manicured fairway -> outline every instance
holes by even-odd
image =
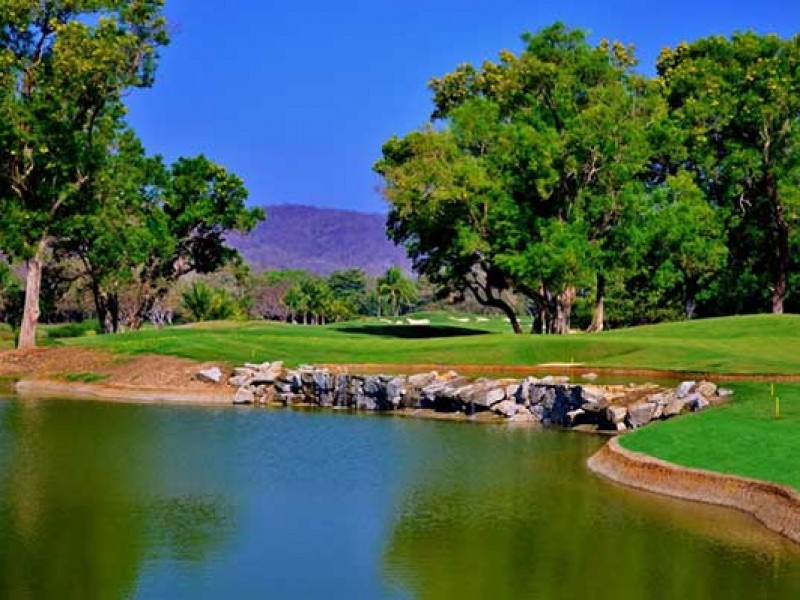
[[[621,437],[620,442],[625,448],[660,458],[682,465],[771,481],[800,488],[800,385],[793,384],[777,385],[776,391],[780,400],[780,417],[775,417],[775,405],[770,395],[769,385],[762,383],[745,383],[732,386],[736,392],[735,400],[731,405],[717,408],[688,417],[662,422]]]
[[[550,362],[577,362],[595,366],[753,374],[800,374],[800,316],[779,316],[765,315],[714,319],[634,328],[595,335],[544,336],[512,335],[504,321],[458,323],[443,315],[433,315],[431,326],[390,325],[376,322],[361,322],[321,327],[263,323],[215,323],[119,335],[82,338],[61,342],[102,348],[125,353],[160,353],[196,359],[225,361],[231,363],[258,360],[283,360],[292,365],[300,363],[381,363],[399,364],[424,363],[486,365],[532,365]]]

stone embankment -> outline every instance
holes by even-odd
[[[570,383],[567,377],[528,377],[524,379],[471,379],[452,371],[442,374],[433,372],[411,375],[357,375],[314,366],[304,366],[287,370],[281,362],[248,364],[235,369],[227,383],[236,389],[233,404],[246,405],[314,406],[369,411],[424,411],[478,418],[490,418],[511,423],[536,423],[592,431],[621,432],[684,413],[701,410],[724,399],[730,392],[706,381],[688,381],[671,390],[654,384],[614,386]],[[200,373],[198,377],[219,381],[225,377],[220,371],[211,369]]]

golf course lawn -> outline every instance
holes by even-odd
[[[770,393],[770,385],[765,383],[738,383],[730,386],[736,393],[733,403],[683,418],[660,422],[620,437],[621,445],[630,450],[647,454],[681,465],[765,480],[788,485],[800,490],[800,384],[777,384],[775,390],[780,402],[780,416],[775,416],[775,403]]]
[[[454,365],[533,365],[552,362],[574,362],[592,366],[727,374],[800,375],[800,316],[757,315],[655,325],[590,335],[548,336],[512,335],[503,319],[464,323],[444,314],[414,315],[432,320],[430,326],[393,325],[374,321],[316,327],[268,323],[212,323],[110,336],[85,337],[55,342],[100,348],[122,353],[155,353],[238,364],[247,361],[284,360],[289,366],[301,363],[373,363],[396,364],[430,363]],[[777,385],[782,410],[777,418],[768,383],[738,383],[730,386],[737,392],[731,404],[689,417],[662,422],[622,437],[623,446],[680,464],[788,484],[800,488],[800,384]]]
[[[538,336],[510,334],[507,323],[499,319],[483,322],[458,323],[441,314],[424,315],[431,319],[431,326],[392,325],[375,322],[358,322],[318,327],[259,322],[229,323],[211,323],[144,331],[113,336],[96,336],[71,339],[63,342],[127,353],[159,353],[201,360],[216,360],[233,364],[249,361],[284,360],[289,366],[304,363],[365,363],[406,364],[421,363],[487,365],[533,365],[552,362],[575,362],[593,366],[722,373],[765,374],[800,374],[800,316],[759,315],[656,325],[606,332],[598,335]]]

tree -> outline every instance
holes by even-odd
[[[388,231],[394,241],[404,244],[417,270],[445,292],[469,289],[482,304],[504,310],[516,333],[522,330],[506,295],[512,291],[526,295],[538,308],[540,330],[565,334],[570,328],[570,312],[578,289],[611,268],[628,215],[637,213],[629,206],[642,200],[649,155],[647,132],[661,99],[643,79],[630,73],[635,62],[630,49],[618,43],[589,44],[585,33],[557,24],[525,37],[526,47],[520,55],[502,51],[498,62],[485,62],[479,69],[467,64],[431,82],[435,107],[432,117],[441,124],[386,143],[376,169],[386,182],[384,193],[390,203]]]
[[[225,289],[216,289],[201,281],[195,281],[182,295],[182,303],[184,308],[193,321],[229,320],[238,314],[238,307],[235,299]]]
[[[403,272],[399,267],[393,266],[388,269],[382,277],[378,278],[377,283],[377,288],[379,296],[388,300],[389,307],[396,319],[399,316],[402,308],[408,306],[416,300],[417,296],[417,291],[414,282],[408,277]]]
[[[0,0],[0,219],[0,249],[11,258],[25,261],[27,268],[24,313],[19,339],[20,349],[35,346],[35,331],[39,316],[39,296],[44,257],[71,218],[87,209],[78,193],[89,184],[105,159],[107,146],[125,112],[121,98],[128,89],[152,85],[158,48],[168,42],[161,0],[112,1],[108,0]]]
[[[246,208],[247,191],[240,178],[203,156],[179,159],[169,168],[164,167],[159,157],[150,158],[132,134],[126,133],[119,137],[117,146],[96,184],[86,188],[84,194],[90,197],[87,203],[97,209],[73,220],[74,226],[62,244],[62,248],[79,256],[85,266],[101,321],[106,323],[106,331],[117,332],[122,320],[130,329],[138,329],[146,321],[154,307],[164,298],[177,280],[190,273],[207,274],[239,260],[238,252],[225,244],[225,235],[231,231],[250,231],[264,216],[263,210]],[[120,294],[127,289],[127,302],[123,305]]]
[[[728,310],[759,309],[766,305],[775,313],[782,313],[789,291],[789,277],[796,264],[790,248],[796,243],[800,192],[797,183],[800,177],[800,35],[786,41],[775,35],[762,36],[746,31],[729,37],[715,36],[662,51],[657,66],[673,120],[681,133],[684,151],[668,158],[665,168],[689,168],[708,199],[716,208],[728,231],[729,259],[727,289],[721,290],[721,297],[734,298],[736,303]],[[758,282],[755,289],[742,288],[745,282]]]

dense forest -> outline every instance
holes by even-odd
[[[430,82],[434,106],[429,126],[386,142],[375,169],[385,180],[384,194],[390,205],[388,234],[407,249],[417,271],[444,292],[469,291],[480,303],[504,311],[518,333],[523,330],[504,294],[523,295],[535,315],[534,332],[569,332],[576,306],[586,322],[586,303],[593,304],[588,330],[599,331],[606,326],[728,314],[796,310],[799,299],[791,294],[797,283],[798,205],[800,201],[800,36],[789,40],[747,32],[703,39],[662,50],[653,77],[642,75],[632,47],[604,40],[593,46],[584,32],[557,24],[525,37],[522,53],[500,52],[499,60],[476,66],[465,64]]]
[[[525,49],[476,66],[465,64],[430,82],[434,106],[428,125],[386,142],[376,167],[389,208],[387,237],[404,248],[414,265],[414,280],[397,267],[377,274],[342,268],[319,277],[298,269],[252,273],[229,240],[240,240],[265,217],[263,210],[247,207],[247,189],[239,177],[202,155],[167,162],[147,152],[126,119],[126,95],[154,84],[159,52],[169,41],[162,0],[0,2],[0,318],[16,327],[20,348],[34,346],[38,321],[90,321],[99,332],[109,333],[184,320],[263,318],[315,325],[367,315],[393,319],[409,310],[458,304],[461,309],[502,311],[516,332],[524,331],[519,314],[531,316],[533,333],[554,333],[714,315],[797,310],[797,208],[800,199],[800,39],[745,33],[703,39],[662,50],[652,76],[644,75],[631,46],[604,40],[594,45],[584,32],[558,24],[524,36]]]

